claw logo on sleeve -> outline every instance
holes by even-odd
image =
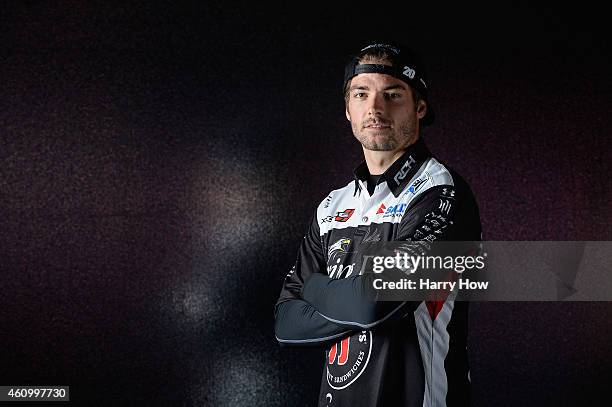
[[[331,388],[338,390],[346,388],[356,381],[366,368],[371,354],[372,346],[372,335],[371,331],[362,331],[333,344],[327,352],[327,370],[326,374],[328,383]]]

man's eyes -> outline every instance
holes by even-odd
[[[393,100],[395,99],[399,99],[403,97],[402,93],[394,92],[386,92],[384,95],[385,99]],[[358,98],[359,99],[368,97],[366,92],[354,92],[353,95],[354,98]]]

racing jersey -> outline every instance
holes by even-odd
[[[353,179],[344,187],[333,191],[320,203],[298,251],[296,263],[285,279],[275,309],[275,334],[280,345],[299,346],[322,346],[325,350],[318,406],[468,406],[470,397],[467,334],[468,302],[454,300],[458,292],[452,292],[442,301],[367,301],[364,294],[368,285],[372,284],[372,273],[360,273],[361,244],[389,241],[476,241],[481,239],[481,228],[477,204],[467,183],[454,171],[432,156],[423,141],[419,140],[408,148],[379,178],[372,194],[368,192],[366,182],[369,172],[365,162],[356,168]]]

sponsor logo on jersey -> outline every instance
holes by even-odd
[[[404,203],[400,203],[402,204],[398,204],[388,207],[385,212],[383,216],[383,218],[395,217],[399,217],[403,215],[408,204]]]
[[[451,188],[443,188],[442,194],[443,196],[454,197],[455,195],[455,190]]]
[[[337,241],[332,245],[328,249],[328,259],[332,260],[339,256],[342,253],[348,253],[348,248],[351,242],[351,239],[343,237]]]
[[[331,194],[327,196],[324,201],[323,207],[326,209],[328,208],[332,200],[332,196]]]
[[[400,181],[404,179],[408,173],[412,168],[412,166],[416,163],[415,159],[411,156],[409,156],[408,160],[404,163],[400,170],[398,171],[394,177],[394,181],[398,184],[400,184]]]
[[[351,217],[355,210],[356,209],[346,209],[346,210],[338,212],[336,212],[336,215],[328,215],[321,219],[319,224],[327,223],[335,221],[340,222],[344,222],[348,221],[350,217]]]
[[[369,227],[367,232],[362,241],[362,244],[366,243],[370,243],[377,242],[381,240],[381,232],[375,227]],[[361,271],[360,274],[362,274]]]
[[[346,388],[355,382],[358,378],[365,370],[369,361],[372,349],[372,333],[369,331],[362,331],[333,344],[327,352],[326,374],[328,383],[331,388],[338,390]]]
[[[446,199],[439,199],[439,208],[441,212],[446,214],[448,215],[452,206],[450,200]]]
[[[354,271],[356,263],[352,263],[348,265],[344,265],[341,258],[337,258],[335,264],[332,263],[327,266],[327,272],[329,277],[333,279],[337,279],[344,278],[351,276]]]
[[[354,213],[355,209],[347,209],[341,212],[337,212],[336,216],[335,216],[334,220],[338,222],[345,222],[349,220],[353,213]]]
[[[329,364],[333,364],[336,363],[340,366],[345,365],[347,361],[350,347],[350,337],[344,339],[340,342],[333,345],[328,352],[328,356]],[[338,353],[338,348],[341,350]]]
[[[416,194],[416,192],[426,181],[426,179],[418,179],[413,182],[413,183],[408,189],[408,191],[414,194]]]
[[[341,238],[328,248],[328,260],[327,273],[330,278],[344,278],[349,276],[354,272],[356,262],[345,266],[343,263],[346,257],[349,252],[348,249],[352,240],[348,238]]]
[[[378,209],[376,213],[377,214],[383,214],[385,211],[386,207],[383,202],[380,207]]]
[[[334,220],[334,216],[330,215],[329,215],[327,216],[326,216],[320,220],[320,225],[324,223],[332,222]]]

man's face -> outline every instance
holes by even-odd
[[[396,151],[401,150],[414,143],[419,138],[418,120],[424,116],[426,107],[424,101],[419,101],[419,105],[415,107],[412,93],[408,85],[402,81],[386,74],[370,73],[365,73],[355,76],[351,81],[346,109],[346,117],[351,123],[353,133],[365,149],[376,151]]]

